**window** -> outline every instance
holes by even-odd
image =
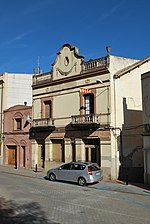
[[[85,107],[85,114],[90,114],[94,113],[94,94],[92,93],[93,94],[88,94],[84,95]]]
[[[90,96],[88,95],[86,96],[85,97],[85,112],[86,114],[90,114]]]
[[[66,56],[64,62],[65,66],[68,66],[69,62],[69,58],[67,57]]]
[[[15,130],[21,130],[22,128],[22,119],[20,118],[15,118],[15,122],[14,127]]]
[[[22,130],[23,129],[23,125],[22,127],[23,123],[23,114],[19,112],[16,112],[13,117],[13,130]]]
[[[45,118],[51,118],[51,101],[46,101],[44,102],[45,110]]]

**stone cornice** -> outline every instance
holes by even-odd
[[[104,67],[104,68],[97,69],[89,72],[88,71],[81,74],[81,73],[77,75],[68,77],[65,77],[61,79],[54,80],[50,80],[42,81],[38,83],[32,85],[33,90],[36,89],[52,86],[56,85],[60,85],[66,83],[75,81],[88,78],[95,76],[101,75],[109,73],[109,70],[108,69]]]

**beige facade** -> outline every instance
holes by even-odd
[[[142,75],[142,90],[143,108],[143,121],[145,125],[144,134],[143,132],[143,136],[144,144],[143,142],[144,148],[144,179],[145,183],[150,185],[150,90],[150,72],[148,72],[143,74]]]
[[[108,46],[106,56],[94,60],[84,61],[84,57],[80,56],[77,48],[65,43],[57,54],[56,59],[52,66],[52,72],[41,74],[35,74],[33,78],[33,124],[30,130],[30,137],[32,140],[32,166],[38,165],[47,169],[52,166],[64,162],[84,160],[96,162],[104,169],[104,178],[116,179],[117,178],[125,178],[126,170],[133,172],[143,169],[142,146],[142,138],[140,134],[141,129],[135,128],[137,125],[142,124],[141,85],[140,77],[143,72],[149,68],[149,61],[142,64],[141,61],[127,58],[123,58],[110,55],[110,49]],[[144,67],[146,63],[148,67]],[[129,128],[134,125],[134,128]]]

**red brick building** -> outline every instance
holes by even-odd
[[[4,164],[15,165],[13,166],[20,167],[31,167],[31,142],[29,139],[29,131],[31,123],[32,117],[32,107],[25,104],[26,105],[17,105],[12,107],[5,111],[4,112],[4,132],[2,137],[4,145]]]

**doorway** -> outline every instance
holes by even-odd
[[[97,155],[96,150],[96,148],[91,148],[91,162],[96,163],[97,162],[97,158],[96,153]]]
[[[70,144],[72,144],[72,161],[74,161],[75,163],[76,159],[76,152],[75,141],[74,141]]]
[[[95,146],[97,147],[92,146],[88,146],[86,147],[85,148],[85,152],[86,158],[85,158],[87,162],[91,162],[96,163],[99,165],[100,165],[100,151],[99,147]]]
[[[22,146],[23,154],[23,167],[25,167],[25,157],[26,159],[25,152],[25,146]]]
[[[64,145],[64,141],[63,139],[59,139],[55,140],[57,139],[52,139],[53,146],[52,155],[52,160],[56,162],[65,162],[65,154]]]
[[[87,161],[91,162],[96,163],[100,166],[101,166],[101,160],[100,145],[100,139],[98,138],[95,138],[91,139],[84,139],[85,149],[85,157],[86,161]]]
[[[44,168],[45,166],[45,145],[41,143],[41,144],[38,145],[38,167]]]
[[[15,165],[17,162],[17,146],[7,146],[8,150],[8,164],[11,165]]]

